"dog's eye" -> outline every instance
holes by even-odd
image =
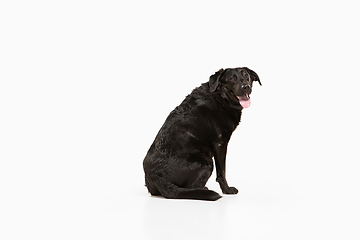
[[[237,77],[233,75],[233,76],[229,78],[229,80],[230,82],[234,82],[237,78]]]
[[[250,76],[247,74],[244,75],[246,81],[250,81]]]

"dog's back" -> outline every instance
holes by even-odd
[[[211,147],[212,143],[211,139],[216,135],[213,131],[213,122],[205,119],[207,114],[212,114],[212,110],[207,107],[213,105],[211,97],[209,97],[209,88],[204,84],[196,89],[177,107],[171,112],[157,135],[146,156],[143,163],[145,174],[145,180],[147,188],[152,195],[161,195],[166,198],[196,199],[203,200],[218,200],[221,196],[217,193],[207,189],[205,185],[213,169],[213,155]]]

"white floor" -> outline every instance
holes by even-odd
[[[42,239],[201,239],[359,239],[360,235],[358,229],[360,218],[358,183],[339,181],[337,186],[324,185],[320,182],[311,182],[312,176],[299,180],[299,188],[292,179],[277,181],[251,178],[246,180],[247,174],[232,182],[240,190],[237,196],[224,196],[219,201],[213,202],[186,200],[170,200],[149,196],[140,179],[141,171],[136,171],[134,178],[123,179],[119,177],[102,175],[100,179],[95,176],[71,174],[67,178],[58,180],[58,186],[53,186],[56,177],[48,179],[52,183],[42,183],[43,188],[28,186],[33,192],[20,189],[9,198],[2,199],[2,239],[25,239],[30,236]],[[220,191],[212,176],[207,187]],[[91,172],[100,171],[91,168]]]

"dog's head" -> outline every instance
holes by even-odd
[[[246,67],[241,68],[235,68],[221,69],[211,76],[209,82],[210,92],[218,91],[222,97],[227,99],[231,102],[235,103],[239,103],[243,108],[247,108],[251,105],[250,95],[252,91],[252,86],[254,81],[258,81],[260,85],[262,85],[258,76],[255,72],[250,69]]]

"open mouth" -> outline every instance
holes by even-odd
[[[250,107],[251,103],[251,102],[250,98],[248,94],[246,94],[242,96],[237,96],[237,97],[239,100],[240,105],[244,108],[246,108]]]

